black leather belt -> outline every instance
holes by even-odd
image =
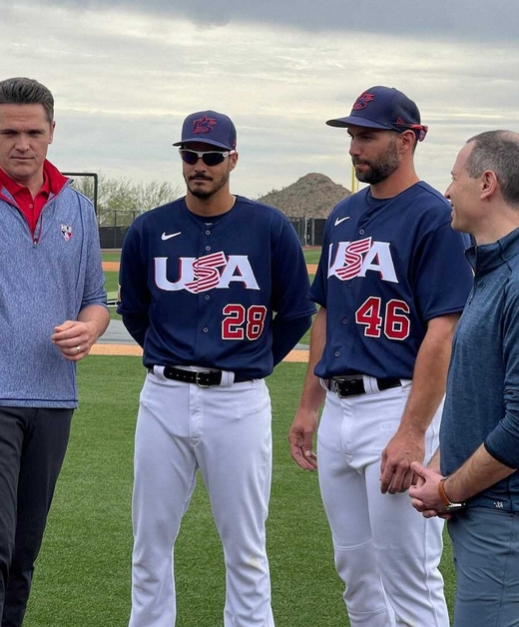
[[[186,383],[196,384],[200,387],[205,387],[220,386],[222,379],[222,371],[196,371],[186,370],[169,366],[164,367],[163,375],[165,378]],[[235,383],[243,382],[252,380],[251,377],[244,377],[235,373],[234,380]],[[154,372],[153,367],[148,368],[148,372],[152,373]]]
[[[327,385],[328,389],[336,394],[341,398],[356,395],[366,394],[362,373],[355,375],[348,375],[340,377],[334,377],[328,381]],[[401,386],[401,380],[397,378],[377,378],[376,380],[379,391]]]

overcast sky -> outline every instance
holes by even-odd
[[[310,172],[320,172],[350,188],[351,171],[346,130],[326,127],[325,120],[347,115],[358,94],[375,85],[395,86],[417,102],[430,133],[416,151],[418,174],[443,192],[457,152],[468,137],[485,130],[502,128],[519,131],[519,12],[517,0],[253,0],[156,0],[138,1],[40,0],[34,3],[0,0],[0,38],[1,78],[24,75],[45,83],[55,95],[57,130],[48,157],[63,171],[93,171],[138,181],[167,180],[183,189],[179,156],[170,144],[180,139],[181,124],[186,114],[210,108],[228,114],[237,125],[240,160],[232,180],[232,191],[253,197],[284,187]]]

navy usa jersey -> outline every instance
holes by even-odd
[[[236,196],[236,203],[230,211],[219,216],[204,218],[189,211],[183,198],[139,216],[130,227],[123,245],[120,274],[120,303],[117,312],[132,319],[141,319],[146,330],[143,342],[145,365],[193,365],[233,371],[252,378],[263,378],[273,370],[271,323],[274,315],[285,321],[313,314],[316,308],[308,298],[309,280],[301,247],[294,229],[285,216],[277,209]]]
[[[449,204],[438,192],[424,182],[419,182],[392,199],[373,199],[368,187],[339,203],[327,220],[322,251],[317,274],[310,293],[312,299],[327,309],[327,338],[323,355],[314,372],[318,377],[326,378],[353,373],[362,373],[376,377],[412,378],[417,353],[427,330],[427,322],[436,317],[462,311],[472,284],[472,272],[463,252],[469,243],[468,237],[452,230]]]

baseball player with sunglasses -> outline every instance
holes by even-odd
[[[427,132],[415,103],[398,90],[377,85],[358,96],[348,117],[328,121],[329,126],[346,128],[350,139],[350,151],[357,178],[370,186],[339,203],[326,222],[322,255],[310,297],[322,306],[312,328],[310,363],[301,403],[290,432],[291,455],[302,468],[313,470],[316,466],[312,443],[321,404],[325,401],[318,434],[317,454],[321,494],[332,532],[336,567],[346,586],[344,596],[352,627],[447,627],[449,620],[438,566],[442,549],[442,521],[419,519],[405,494],[413,478],[411,462],[428,460],[437,447],[440,415],[453,331],[471,286],[471,272],[463,254],[465,246],[462,236],[451,229],[450,207],[440,194],[418,178],[413,163],[414,150]]]
[[[173,551],[180,524],[194,490],[196,473],[199,469],[209,495],[216,525],[223,544],[226,573],[225,627],[273,627],[265,533],[271,478],[271,408],[265,379],[310,326],[315,307],[307,298],[309,284],[304,258],[296,233],[287,219],[277,209],[230,194],[229,178],[238,161],[235,126],[227,116],[210,110],[189,115],[184,122],[179,148],[187,191],[185,197],[140,216],[128,231],[121,256],[119,313],[132,336],[144,348],[144,366],[149,370],[140,398],[135,447],[135,477],[133,503],[134,546],[131,627],[172,627],[176,621]]]

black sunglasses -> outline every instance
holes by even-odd
[[[195,165],[199,159],[202,159],[205,165],[209,167],[219,165],[230,155],[235,153],[235,150],[227,151],[205,151],[201,152],[187,149],[180,148],[179,151],[181,158],[184,162],[190,165]]]

